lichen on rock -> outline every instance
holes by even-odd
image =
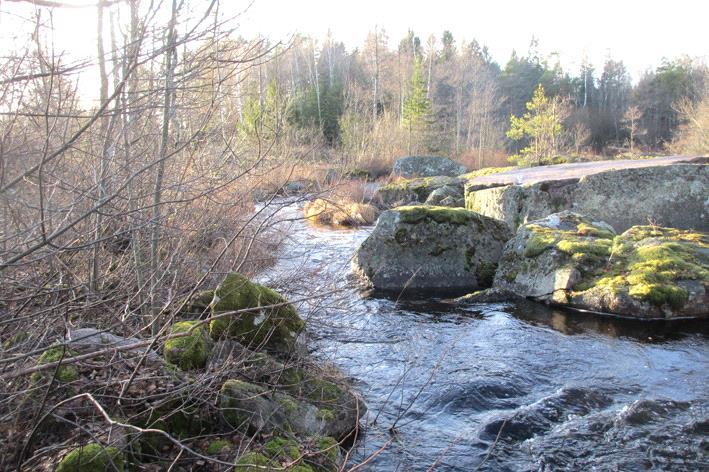
[[[506,247],[495,277],[494,286],[498,289],[550,303],[600,312],[642,318],[707,317],[707,285],[709,281],[709,269],[708,240],[705,234],[691,231],[651,226],[635,226],[617,237],[607,224],[590,220],[576,213],[562,212],[522,226]]]

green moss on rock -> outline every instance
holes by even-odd
[[[517,169],[517,166],[508,166],[504,167],[488,167],[479,169],[460,175],[459,177],[469,180],[479,177],[484,176],[491,175],[512,170]]]
[[[231,447],[232,443],[226,440],[222,439],[218,439],[210,442],[206,449],[206,453],[210,455],[216,455],[220,454],[223,450]]]
[[[316,448],[319,455],[326,459],[328,465],[336,466],[338,460],[339,452],[339,445],[336,439],[328,436],[323,436],[315,439],[315,444]]]
[[[209,358],[213,344],[205,328],[196,321],[182,321],[174,324],[171,328],[171,334],[190,333],[185,336],[169,339],[165,343],[163,351],[164,355],[166,361],[174,365],[178,366],[183,370],[188,370],[202,368],[205,366]]]
[[[553,247],[557,240],[557,239],[552,233],[540,232],[534,228],[530,227],[534,232],[527,242],[524,251],[524,256],[528,258],[535,258],[545,251]]]
[[[51,347],[44,351],[37,361],[37,365],[42,365],[67,359],[79,354],[77,352],[60,345]],[[64,383],[72,382],[78,379],[79,375],[78,368],[74,365],[61,365],[56,371],[56,379]],[[38,382],[45,376],[47,372],[53,373],[53,370],[49,370],[44,373],[40,372],[35,372],[31,377],[32,382]]]
[[[496,271],[498,265],[490,262],[481,261],[478,265],[476,269],[476,277],[478,282],[478,286],[486,288],[492,286]]]
[[[292,439],[280,437],[277,437],[265,443],[263,451],[265,455],[280,462],[284,461],[292,461],[298,459],[301,455],[298,442]]]
[[[269,470],[269,466],[271,467],[275,466],[265,455],[255,452],[247,452],[238,459],[235,464],[235,470],[241,472],[263,472]]]
[[[241,406],[241,400],[245,398],[256,399],[265,394],[265,390],[259,386],[238,380],[231,379],[225,382],[220,390],[219,401],[219,407],[228,424],[235,428],[248,429],[253,412],[244,410]]]
[[[124,471],[124,459],[121,452],[116,447],[104,447],[98,444],[92,443],[75,449],[65,456],[57,466],[56,472],[91,472]]]
[[[706,253],[707,245],[707,236],[700,233],[659,227],[642,226],[631,228],[615,240],[610,250],[609,265],[607,270],[597,274],[574,287],[577,292],[593,288],[602,289],[614,294],[627,293],[630,297],[647,302],[659,307],[668,306],[676,310],[681,308],[688,302],[688,291],[677,283],[683,280],[709,280],[708,257]]]
[[[467,224],[472,221],[477,221],[478,215],[470,211],[463,208],[456,208],[436,206],[413,205],[400,207],[396,209],[400,216],[401,223],[415,224],[427,221],[431,221],[442,224],[463,225]]]
[[[218,302],[212,307],[215,314],[254,308],[254,310],[214,319],[210,324],[210,333],[214,339],[224,335],[234,337],[244,344],[254,347],[261,346],[277,351],[288,351],[293,347],[297,335],[304,327],[304,322],[298,315],[294,307],[283,297],[275,291],[262,285],[254,283],[239,273],[233,273],[228,275],[216,292]],[[280,305],[275,307],[267,307],[271,305]]]

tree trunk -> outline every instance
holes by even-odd
[[[152,329],[153,335],[157,334],[161,327],[158,318],[160,314],[160,308],[157,302],[156,292],[159,278],[159,249],[162,187],[169,136],[170,113],[172,109],[173,85],[173,80],[175,65],[173,58],[175,47],[175,27],[177,11],[177,0],[173,0],[171,16],[167,33],[167,48],[165,54],[166,72],[163,95],[163,111],[161,137],[158,156],[158,164],[153,194],[153,203],[151,225],[151,279],[150,294],[152,318]]]

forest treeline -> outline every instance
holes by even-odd
[[[401,153],[425,152],[459,157],[477,167],[491,164],[485,157],[516,153],[525,143],[507,136],[511,116],[522,116],[537,87],[541,84],[548,98],[558,101],[562,108],[561,119],[564,128],[562,148],[566,154],[590,153],[612,155],[632,146],[649,151],[663,151],[677,136],[678,130],[687,120],[686,110],[707,97],[707,65],[689,57],[666,59],[654,69],[648,69],[634,85],[623,60],[608,58],[600,71],[584,60],[579,71],[565,71],[556,56],[542,57],[534,39],[524,55],[513,51],[506,63],[500,65],[491,57],[487,48],[476,41],[460,42],[447,30],[438,37],[431,36],[424,42],[411,31],[392,49],[385,31],[376,29],[370,32],[361,48],[349,50],[332,35],[319,42],[304,36],[295,37],[289,45],[273,49],[273,61],[253,69],[240,85],[240,125],[245,132],[266,135],[276,130],[293,144],[306,144],[317,138],[347,159],[372,158],[396,150]]]

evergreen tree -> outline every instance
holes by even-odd
[[[527,112],[520,119],[513,114],[510,118],[510,128],[506,135],[511,139],[518,141],[529,137],[529,145],[517,154],[509,158],[511,162],[523,165],[542,165],[552,163],[557,154],[560,143],[560,138],[563,131],[564,106],[561,100],[557,97],[550,100],[545,94],[543,87],[540,83],[536,89],[531,101],[526,104]]]
[[[420,56],[417,56],[413,68],[408,96],[405,100],[403,108],[402,124],[407,129],[409,137],[409,153],[412,153],[413,143],[413,133],[416,131],[419,136],[424,135],[429,122],[429,115],[431,107],[427,94],[426,81],[424,77],[422,61]]]
[[[271,79],[268,84],[262,98],[256,92],[246,99],[243,108],[243,118],[240,124],[240,129],[248,136],[270,140],[281,136],[290,105],[289,100],[280,93],[275,79]]]

